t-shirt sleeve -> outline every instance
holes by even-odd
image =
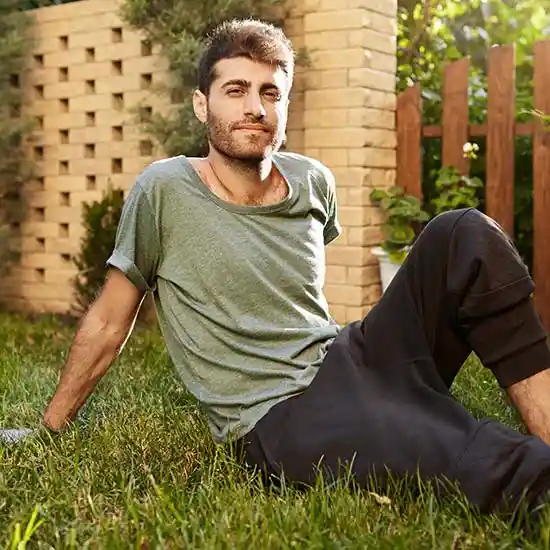
[[[131,189],[124,203],[117,229],[115,243],[113,251],[107,262],[107,266],[116,268],[123,272],[132,283],[140,290],[144,292],[150,292],[154,290],[157,271],[161,252],[160,245],[160,238],[157,220],[147,194],[138,177],[137,181]]]
[[[342,232],[341,226],[339,222],[337,209],[336,188],[335,179],[331,170],[325,167],[323,173],[326,185],[327,201],[328,208],[327,211],[327,220],[324,229],[324,239],[325,245],[327,245],[338,237]]]

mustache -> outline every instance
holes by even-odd
[[[271,133],[273,129],[271,125],[263,121],[253,120],[249,120],[247,121],[241,121],[233,124],[231,128],[234,129],[239,129],[245,127],[252,126],[263,130]]]

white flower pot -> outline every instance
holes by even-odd
[[[393,262],[389,257],[386,251],[385,251],[380,247],[375,247],[372,251],[373,255],[377,257],[379,261],[379,265],[382,288],[382,292],[385,292],[388,287],[401,266],[402,264]]]

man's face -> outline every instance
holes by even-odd
[[[200,120],[207,123],[207,134],[210,145],[225,156],[241,160],[259,161],[267,157],[280,148],[285,136],[288,109],[289,79],[282,69],[242,57],[220,60],[215,67],[215,77],[207,99],[199,93],[199,98],[196,97],[195,110]]]

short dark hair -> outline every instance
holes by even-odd
[[[217,62],[223,59],[239,57],[246,57],[252,60],[269,64],[275,64],[284,70],[292,84],[294,65],[294,51],[291,43],[282,30],[270,23],[260,21],[252,18],[246,19],[235,19],[223,22],[208,35],[206,47],[199,61],[198,68],[198,88],[202,93],[207,94],[215,77],[214,69]]]

